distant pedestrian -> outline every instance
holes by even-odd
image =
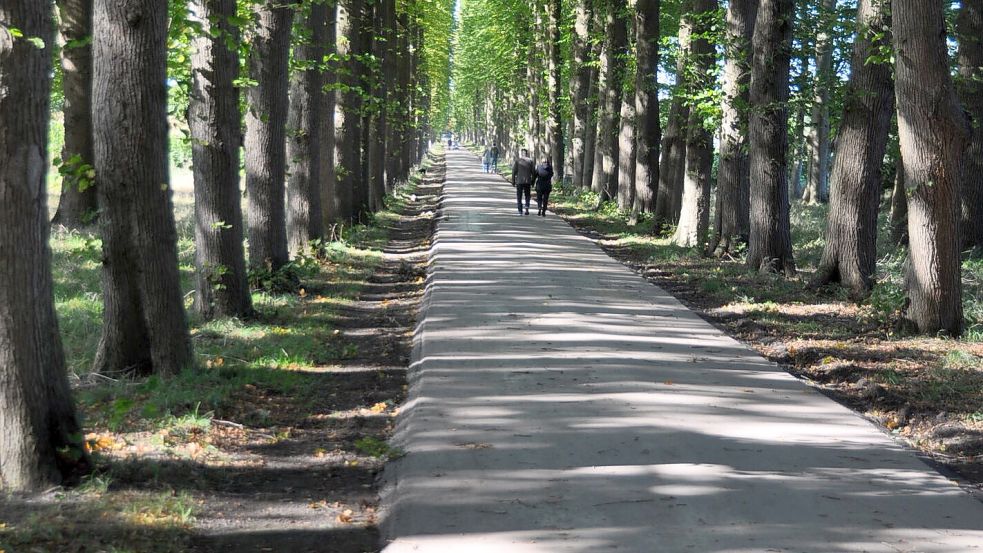
[[[493,164],[493,160],[492,149],[486,146],[482,157],[483,161],[483,165],[485,173],[490,173],[492,169]]]
[[[536,167],[535,184],[537,204],[539,208],[538,213],[539,216],[545,216],[552,187],[552,181],[554,173],[550,158],[546,157],[543,162]]]
[[[451,149],[453,145],[453,138],[448,138],[448,139],[447,143],[448,149]]]
[[[512,184],[516,189],[518,210],[520,215],[528,215],[531,198],[531,189],[536,171],[535,163],[533,159],[529,158],[528,150],[522,149],[519,157],[514,161],[512,172]],[[523,196],[525,200],[525,208],[523,211]]]
[[[497,170],[500,151],[496,141],[493,145],[491,149],[492,161],[492,168]]]

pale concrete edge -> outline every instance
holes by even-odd
[[[436,254],[440,242],[441,228],[444,221],[444,196],[443,187],[447,181],[446,172],[435,214],[436,224],[428,254],[426,283],[417,314],[417,322],[414,330],[407,374],[408,387],[405,400],[396,418],[395,430],[390,442],[391,447],[402,450],[405,456],[408,452],[406,435],[415,413],[412,402],[416,396],[414,392],[419,385],[418,371],[424,355],[428,323],[427,319],[435,286]],[[385,549],[394,538],[392,534],[392,523],[389,515],[392,511],[396,501],[402,458],[396,458],[386,463],[378,478],[380,484],[379,489],[378,526],[380,533],[380,549]]]

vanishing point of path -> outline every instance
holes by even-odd
[[[387,469],[386,553],[419,552],[463,553],[590,552],[614,550],[636,552],[961,552],[983,549],[983,504],[923,463],[862,418],[810,388],[699,318],[676,300],[610,258],[556,217],[517,216],[512,188],[497,177],[482,174],[476,158],[464,152],[450,152],[442,220],[438,227],[431,287],[424,303],[410,378],[409,400],[397,431],[397,442],[408,454]]]

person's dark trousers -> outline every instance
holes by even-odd
[[[539,215],[545,215],[548,205],[549,197],[551,193],[551,188],[537,188],[537,203],[539,207],[538,211]]]
[[[516,185],[517,195],[517,203],[519,214],[523,213],[523,196],[525,200],[525,212],[528,213],[531,200],[531,183],[520,184],[522,183]]]

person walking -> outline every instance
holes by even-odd
[[[496,141],[491,148],[492,164],[492,168],[497,170],[498,165],[498,161],[500,153],[499,148]]]
[[[538,208],[538,215],[545,217],[550,194],[552,190],[552,180],[554,172],[549,155],[547,156],[542,163],[536,167],[536,180],[535,185]]]
[[[531,188],[536,171],[535,162],[529,157],[528,150],[522,149],[519,157],[515,160],[512,170],[512,184],[516,189],[518,210],[520,215],[528,215],[531,198]],[[523,211],[523,196],[525,200],[525,208]]]
[[[483,155],[483,164],[485,173],[491,173],[492,171],[493,157],[491,148],[486,146]]]

